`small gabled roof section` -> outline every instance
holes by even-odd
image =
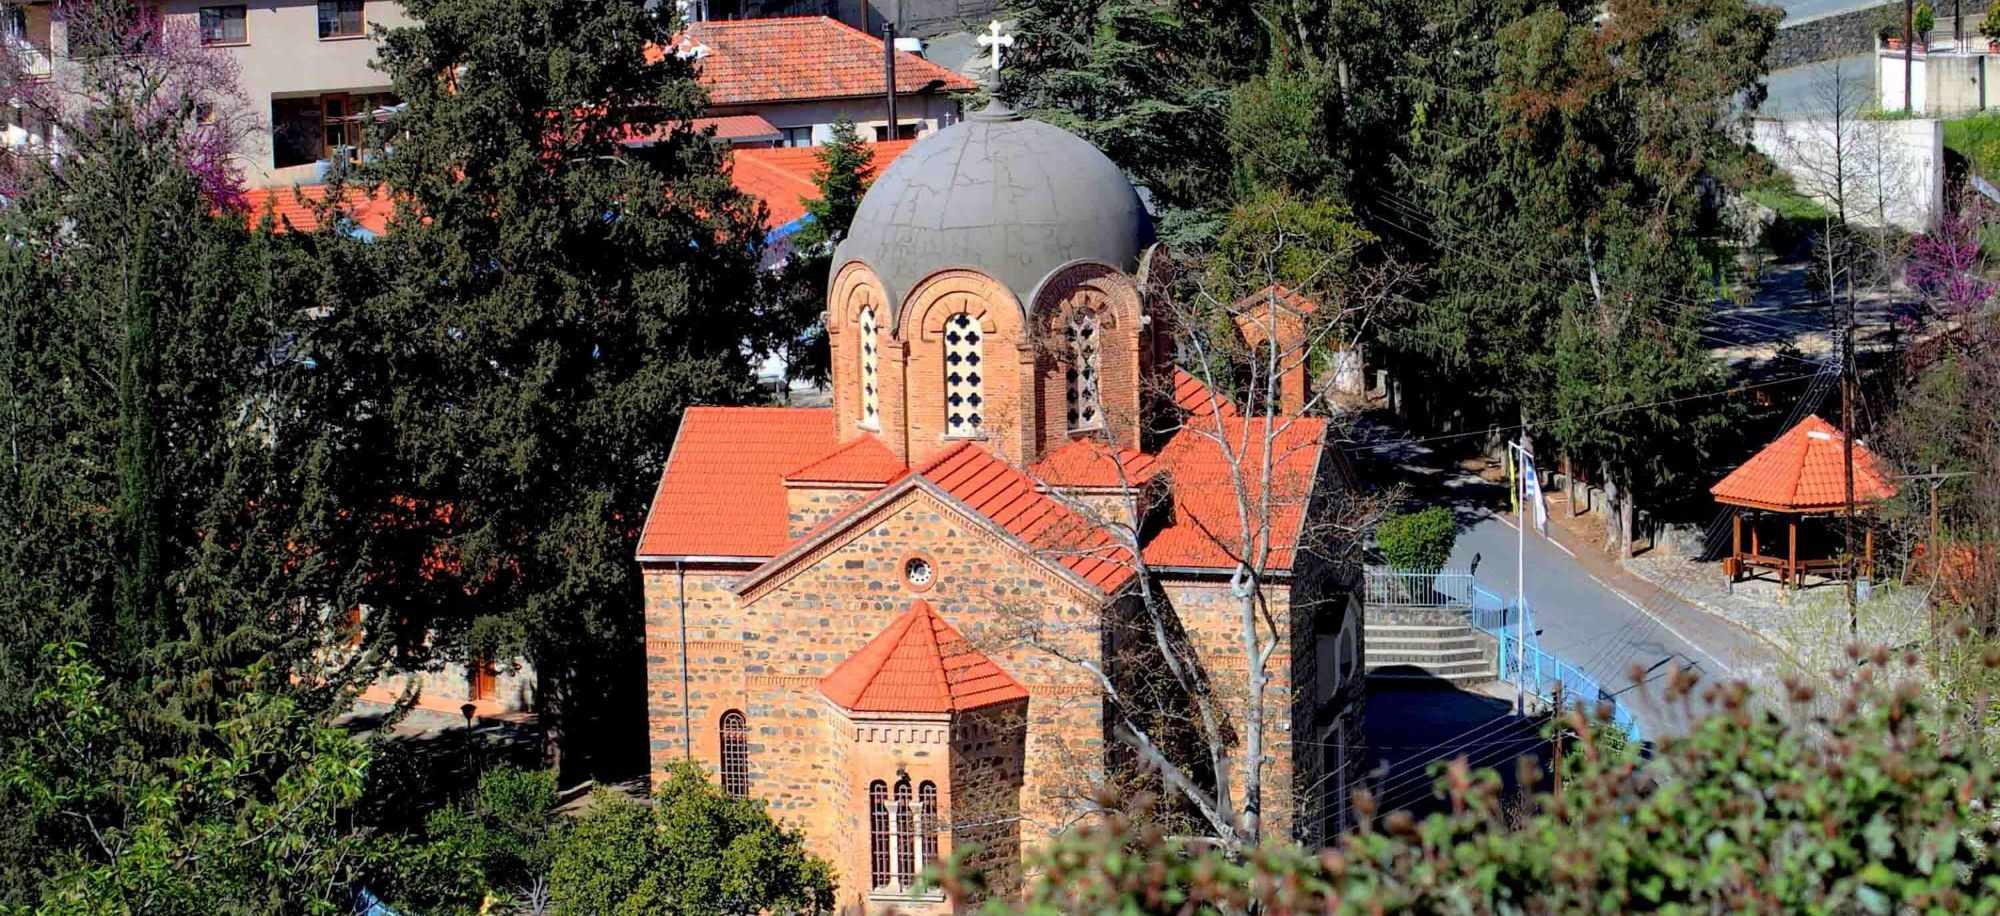
[[[1243,543],[1243,524],[1238,510],[1237,466],[1242,468],[1243,493],[1253,509],[1264,507],[1262,453],[1266,439],[1266,418],[1191,418],[1164,446],[1159,459],[1172,479],[1172,518],[1144,547],[1145,560],[1153,567],[1233,570]],[[1270,535],[1262,565],[1268,571],[1290,572],[1306,536],[1305,517],[1318,485],[1322,457],[1327,448],[1325,419],[1281,416],[1270,418],[1271,466],[1268,512]]]
[[[1079,438],[1070,441],[1050,452],[1029,469],[1030,477],[1053,486],[1083,488],[1115,488],[1123,486],[1141,486],[1155,477],[1162,468],[1156,458],[1139,450],[1121,447],[1115,448],[1095,438]]]
[[[908,468],[874,435],[864,435],[828,454],[791,471],[784,476],[788,485],[816,483],[884,486],[908,473]]]
[[[1816,415],[1809,415],[1715,485],[1710,492],[1719,503],[1773,511],[1796,513],[1824,512],[1842,508],[1847,504],[1843,432]],[[1863,444],[1854,443],[1854,487],[1856,504],[1865,505],[1888,500],[1898,492],[1888,465]]]
[[[925,601],[917,598],[906,611],[877,636],[818,682],[819,690],[833,702],[852,712],[889,713],[956,713],[1027,698],[1028,693],[1012,676],[965,640]]]
[[[1318,307],[1318,302],[1280,283],[1274,283],[1254,293],[1244,296],[1235,303],[1239,310],[1252,311],[1269,304],[1274,300],[1285,310],[1301,316],[1314,314]]]
[[[1173,378],[1173,395],[1175,406],[1186,413],[1196,417],[1218,416],[1235,417],[1239,412],[1229,397],[1213,390],[1199,378],[1181,368],[1175,367]]]

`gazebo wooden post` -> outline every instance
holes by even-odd
[[[1742,513],[1740,509],[1732,510],[1732,566],[1731,579],[1732,583],[1738,581],[1743,567],[1743,538]]]
[[[1790,585],[1795,589],[1799,588],[1797,561],[1797,519],[1796,515],[1789,515],[1788,520],[1788,543],[1787,576]]]

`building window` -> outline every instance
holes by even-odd
[[[938,794],[936,785],[930,781],[925,781],[919,787],[918,794],[921,821],[920,828],[923,861],[926,866],[939,862],[939,821]]]
[[[247,6],[243,5],[203,6],[199,11],[199,21],[201,41],[204,45],[233,44],[247,43],[246,17]]]
[[[1068,427],[1070,431],[1096,430],[1103,427],[1099,382],[1101,362],[1100,319],[1096,310],[1079,308],[1071,313],[1067,331],[1070,360],[1066,386]]]
[[[813,127],[809,126],[781,128],[782,139],[779,144],[784,147],[802,147],[814,145],[813,138]]]
[[[906,890],[914,887],[917,870],[915,865],[916,835],[915,814],[909,779],[905,777],[897,782],[894,792],[894,821],[896,860],[895,877],[897,886]]]
[[[364,34],[363,0],[318,0],[318,35],[320,39],[358,37]]]
[[[976,437],[981,433],[983,424],[982,338],[977,321],[967,313],[961,311],[947,319],[944,334],[946,422],[945,434],[949,437]]]
[[[899,122],[896,139],[901,140],[912,140],[916,139],[920,126],[919,122]],[[873,129],[875,142],[882,142],[888,140],[887,123],[880,125],[876,125]]]
[[[748,729],[746,716],[741,711],[729,710],[720,719],[721,773],[723,788],[728,795],[735,797],[748,797],[750,788],[748,757]]]
[[[887,785],[884,781],[876,780],[871,783],[869,789],[871,852],[871,887],[878,890],[891,887],[892,878],[891,831]]]
[[[21,42],[27,42],[27,19],[24,5],[0,6],[0,38]]]
[[[921,557],[910,557],[904,565],[904,574],[908,583],[920,589],[929,587],[934,580],[934,570],[928,559]]]
[[[864,429],[880,430],[878,378],[878,330],[875,313],[872,307],[864,307],[860,312],[858,321],[859,337],[859,357],[861,396],[861,414],[859,422]]]

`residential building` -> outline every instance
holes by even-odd
[[[222,0],[163,0],[157,7],[171,30],[185,29],[233,61],[246,115],[260,125],[240,148],[246,180],[252,187],[316,182],[326,161],[352,152],[360,143],[362,126],[381,109],[394,103],[388,76],[371,65],[380,47],[372,28],[404,26],[412,21],[395,0],[262,0],[256,4]],[[0,20],[12,43],[27,48],[57,76],[70,54],[70,26],[60,5],[43,0],[33,0],[10,8]],[[9,141],[24,142],[35,126],[9,122]]]
[[[969,79],[906,51],[896,53],[897,128],[892,137],[888,126],[884,47],[881,39],[824,16],[692,22],[678,39],[673,52],[696,60],[704,87],[708,90],[711,117],[760,117],[778,138],[771,146],[806,146],[825,143],[836,122],[844,117],[854,122],[865,139],[913,139],[959,121],[961,110],[958,94],[977,88]]]
[[[1140,622],[1152,607],[1169,615],[1221,697],[1246,675],[1229,542],[1241,532],[1229,461],[1215,436],[1247,435],[1260,425],[1173,364],[1172,312],[1151,298],[1145,278],[1159,264],[1151,222],[1136,192],[1109,158],[1076,136],[993,106],[914,144],[878,176],[836,252],[825,314],[833,369],[831,407],[693,407],[681,423],[641,537],[651,754],[656,773],[683,756],[702,762],[730,794],[762,799],[837,868],[845,912],[946,912],[949,902],[914,888],[923,865],[971,846],[995,896],[1019,893],[1027,854],[1088,813],[1093,790],[1134,776],[1096,669],[1130,690],[1164,670]],[[1278,648],[1268,669],[1265,828],[1314,843],[1342,825],[1358,764],[1362,637],[1356,577],[1309,535],[1346,501],[1351,477],[1323,419],[1283,415],[1270,478],[1250,477],[1252,490],[1270,493],[1270,549],[1257,562]],[[1136,545],[1118,541],[1107,526],[1124,522],[1143,532]],[[1148,700],[1186,702],[1169,687]]]

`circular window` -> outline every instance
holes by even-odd
[[[905,575],[910,584],[920,587],[925,587],[931,584],[934,575],[934,571],[929,561],[921,557],[913,557],[906,561],[904,568]]]

